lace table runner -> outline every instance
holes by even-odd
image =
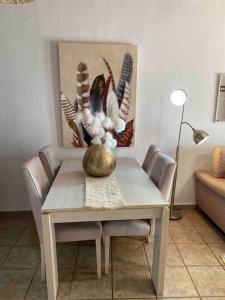
[[[115,209],[124,206],[124,202],[120,189],[118,182],[114,173],[113,171],[113,173],[106,177],[98,178],[86,176],[85,179],[85,193],[86,191],[85,200],[85,207],[92,208],[96,208]]]

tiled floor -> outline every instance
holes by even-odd
[[[112,238],[112,256],[110,268],[110,272],[107,276],[103,274],[101,280],[97,280],[96,274],[95,248],[93,243],[62,244],[57,246],[59,273],[59,282],[58,299],[63,300],[88,299],[149,299],[156,298],[151,281],[151,272],[153,248],[153,238],[149,244],[139,238]],[[185,216],[179,221],[171,221],[169,228],[169,238],[167,252],[165,284],[163,297],[171,300],[180,298],[185,299],[225,300],[225,265],[220,256],[225,253],[225,236],[203,215],[193,209],[183,211]],[[0,213],[0,300],[47,300],[46,284],[41,282],[40,275],[40,255],[36,230],[30,213]],[[102,255],[103,271],[104,269],[104,261]]]

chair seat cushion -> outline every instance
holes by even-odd
[[[223,178],[217,178],[213,177],[211,173],[206,171],[200,171],[200,170],[195,172],[195,177],[203,184],[212,190],[216,193],[220,195],[221,197],[225,198],[225,179]]]
[[[59,242],[80,241],[89,240],[93,240],[101,238],[102,234],[102,227],[101,222],[81,222],[77,223],[60,223],[55,225],[56,241]]]
[[[150,221],[148,220],[123,220],[121,221],[108,221],[103,224],[103,231],[105,236],[146,236],[150,234]]]

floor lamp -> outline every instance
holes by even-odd
[[[177,163],[177,166],[173,182],[171,198],[170,213],[170,219],[173,220],[178,220],[182,218],[182,214],[181,210],[174,209],[174,205],[176,186],[177,178],[179,163],[179,156],[180,140],[181,136],[182,126],[185,125],[189,126],[192,130],[193,134],[193,139],[196,145],[199,145],[205,141],[209,137],[208,133],[202,130],[197,130],[191,126],[192,125],[187,122],[183,121],[185,105],[187,98],[187,93],[183,90],[179,89],[174,91],[171,94],[170,99],[173,104],[177,106],[182,106],[182,113],[179,130],[178,141],[176,149],[176,154],[175,159]]]

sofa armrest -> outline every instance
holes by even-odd
[[[217,178],[213,177],[211,173],[207,171],[203,171],[199,170],[194,173],[196,179],[198,180],[207,187],[223,198],[225,202],[225,179],[223,178]]]

